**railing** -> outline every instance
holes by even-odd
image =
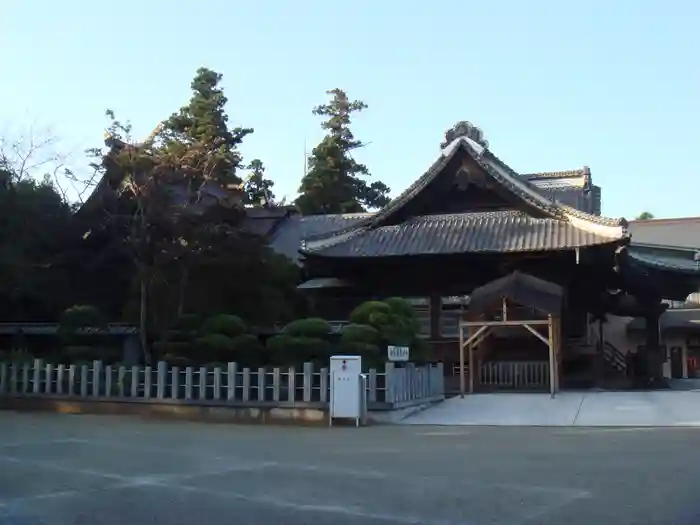
[[[614,368],[620,372],[624,373],[627,369],[627,361],[625,355],[620,352],[615,346],[608,342],[604,342],[603,347],[603,356],[606,361]]]
[[[479,371],[479,386],[496,389],[514,390],[546,389],[549,385],[549,363],[545,361],[492,361],[481,363]],[[453,376],[459,375],[459,363],[453,366]],[[469,367],[465,363],[465,376],[469,376]]]
[[[503,361],[501,362],[491,362],[483,363],[480,368],[480,384],[483,386],[516,390],[521,389],[533,389],[544,388],[549,385],[549,363],[546,361]]]
[[[324,406],[329,402],[329,368],[314,369],[313,363],[305,363],[299,371],[295,367],[255,368],[242,367],[236,363],[228,363],[223,366],[179,367],[160,362],[154,367],[104,365],[98,360],[89,365],[58,365],[36,360],[22,363],[0,363],[0,395],[73,397],[100,400],[169,402],[176,401],[205,404],[210,403],[237,405],[281,406],[318,404]],[[444,382],[442,365],[418,367],[411,364],[399,369],[392,363],[387,363],[383,372],[369,369],[367,396],[370,409],[392,409],[444,398]]]

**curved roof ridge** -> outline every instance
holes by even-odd
[[[590,214],[564,204],[557,201],[548,199],[540,193],[536,186],[513,170],[508,165],[489,150],[486,150],[485,153],[498,163],[507,173],[513,185],[522,187],[528,196],[539,196],[538,202],[548,201],[552,208],[558,209],[559,213],[577,227],[613,237],[621,237],[628,236],[627,229],[628,224],[625,218],[614,219]]]

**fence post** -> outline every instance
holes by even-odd
[[[396,396],[394,378],[395,380],[395,366],[393,362],[385,362],[385,402],[387,403],[394,404]]]
[[[329,386],[328,381],[329,383],[329,369],[325,367],[320,369],[320,383],[319,381],[320,389],[320,400],[323,404],[328,402]]]
[[[80,371],[80,397],[88,397],[88,365],[82,364]]]
[[[369,391],[368,396],[368,400],[371,404],[377,401],[377,370],[374,368],[369,369],[368,384],[368,389]]]
[[[179,387],[180,379],[180,371],[178,366],[172,366],[170,372],[171,379],[170,383],[171,387],[170,397],[173,399],[179,399],[179,393],[180,385]]]
[[[215,366],[213,374],[213,399],[219,401],[221,396],[221,384],[222,384],[221,380],[222,372],[220,366]]]
[[[52,394],[53,378],[53,364],[49,363],[45,365],[45,371],[44,394]]]
[[[192,400],[193,394],[193,368],[188,366],[185,370],[185,400]]]
[[[92,368],[92,396],[96,397],[100,395],[100,382],[102,369],[100,361],[94,360]]]
[[[125,387],[126,367],[121,365],[118,370],[117,378],[118,384],[118,393],[119,397],[125,397]]]
[[[306,402],[310,402],[312,393],[313,371],[313,363],[308,362],[303,364],[303,400]]]
[[[107,364],[104,368],[105,378],[105,382],[104,393],[105,397],[112,397],[112,366]]]
[[[140,385],[140,370],[139,366],[131,366],[131,393],[130,398],[137,398],[139,393]]]
[[[277,402],[280,401],[280,388],[281,378],[280,369],[276,366],[273,370],[273,401]]]
[[[258,401],[265,401],[266,377],[266,368],[259,366],[257,374],[257,395]]]
[[[287,397],[288,401],[292,403],[295,402],[296,396],[296,371],[295,367],[289,367],[288,372],[288,382]]]
[[[64,394],[63,390],[65,373],[65,365],[61,364],[57,366],[56,383],[56,393],[60,395]]]
[[[156,396],[158,400],[164,399],[165,395],[165,391],[167,375],[167,363],[160,360],[157,364],[156,385]]]
[[[250,368],[245,367],[247,368],[243,368],[243,377],[242,386],[243,390],[242,395],[242,401],[249,401],[250,397],[250,387],[251,385]]]
[[[75,394],[75,390],[76,376],[77,369],[76,365],[70,364],[68,369],[68,392],[67,392],[69,396],[73,396]]]
[[[199,372],[199,400],[207,400],[207,386],[208,372],[207,367],[200,367]]]
[[[152,366],[144,366],[144,388],[143,399],[150,399],[152,392]]]
[[[10,392],[13,394],[17,394],[18,388],[18,374],[19,372],[17,363],[12,363],[10,366]]]
[[[24,362],[22,369],[22,393],[29,393],[30,389],[30,368],[31,366],[29,362]]]
[[[41,372],[43,367],[43,363],[41,359],[34,359],[34,366],[32,384],[32,392],[37,395],[40,391],[41,381]]]
[[[229,362],[227,366],[227,397],[228,401],[234,401],[236,396],[237,372],[237,363],[233,362]]]
[[[7,387],[7,373],[8,367],[7,363],[3,362],[0,365],[0,394],[5,394]]]

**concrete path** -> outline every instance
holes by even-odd
[[[622,426],[641,427],[700,426],[700,391],[650,391],[646,392],[563,392],[552,398],[546,394],[476,394],[463,398],[455,397],[419,413],[401,420],[399,424],[432,425],[463,425],[467,426],[482,425],[507,426]]]

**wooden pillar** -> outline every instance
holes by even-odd
[[[549,358],[549,365],[550,393],[552,397],[554,397],[556,389],[555,350],[553,318],[551,314],[548,314],[548,336]]]
[[[474,345],[472,340],[470,341],[468,347],[469,380],[469,393],[472,394],[474,393],[475,382],[475,378],[478,374],[478,367],[474,360]],[[471,340],[476,330],[474,326],[469,326],[468,337]]]
[[[459,328],[459,361],[460,367],[459,371],[460,377],[460,397],[464,398],[466,388],[465,381],[465,371],[464,373],[465,359],[464,342],[465,340],[464,335],[464,331],[465,327],[460,319]]]

